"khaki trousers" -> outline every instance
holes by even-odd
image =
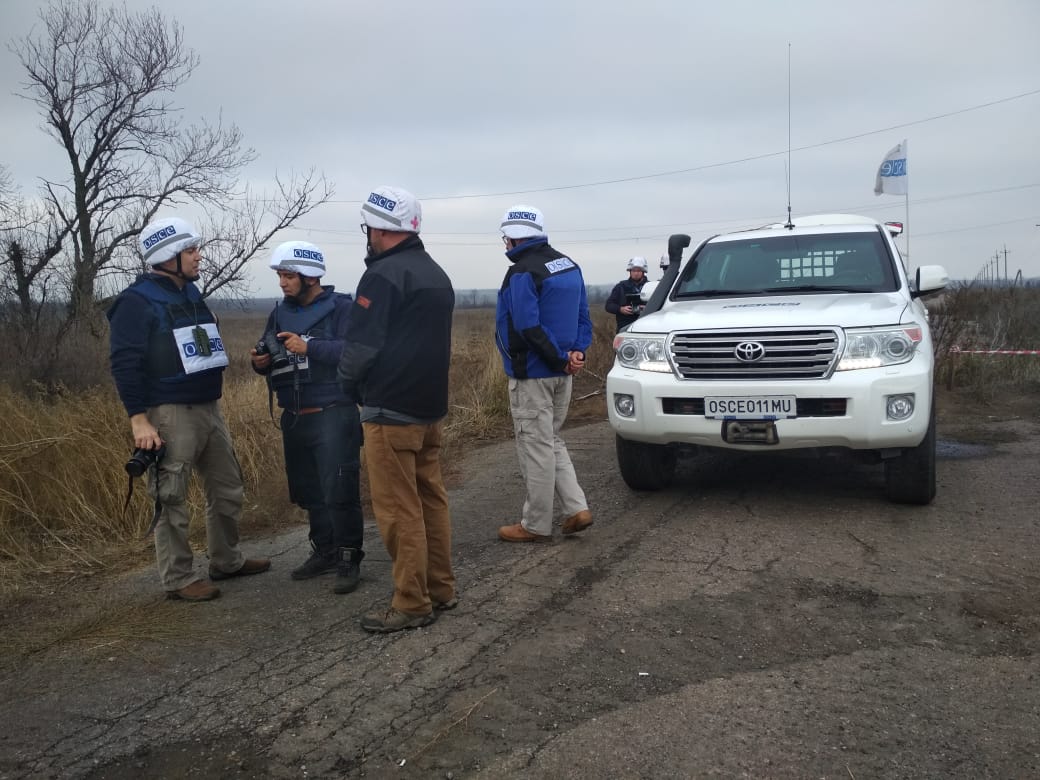
[[[365,456],[372,502],[377,525],[392,562],[392,576],[395,588],[391,606],[398,611],[414,615],[430,613],[434,602],[449,602],[455,596],[455,579],[451,564],[451,526],[447,492],[443,483],[439,459],[442,440],[442,424],[424,425],[387,425],[365,422],[363,426]]]
[[[165,456],[160,460],[157,479],[149,479],[149,487],[153,498],[158,497],[162,505],[162,512],[154,532],[156,555],[160,580],[167,591],[177,590],[200,579],[194,570],[193,553],[188,540],[189,516],[186,500],[192,470],[197,468],[201,476],[206,500],[207,545],[211,568],[231,573],[242,566],[244,559],[238,547],[238,527],[243,501],[243,487],[240,467],[234,452],[229,432],[217,401],[200,404],[164,404],[148,409],[148,419],[158,430],[166,448]]]
[[[572,387],[572,376],[508,380],[509,396],[520,468],[526,484],[526,495],[520,524],[529,532],[541,535],[551,535],[553,528],[553,507],[555,498],[561,511],[560,518],[569,517],[588,508],[585,495],[577,481],[574,468],[564,442],[559,434],[568,412]]]

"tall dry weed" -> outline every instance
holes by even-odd
[[[124,513],[128,479],[123,467],[133,448],[128,419],[109,379],[86,388],[36,384],[26,387],[8,378],[0,386],[0,546],[0,594],[18,590],[38,575],[57,574],[72,576],[110,569],[115,563],[128,560],[142,562],[151,557],[151,542],[141,538],[151,519],[153,508],[143,479],[135,480],[132,500]],[[223,406],[247,487],[243,528],[277,525],[289,510],[280,435],[269,417],[266,383],[248,368],[248,350],[263,327],[263,315],[236,318],[223,331],[233,368],[225,375]],[[197,546],[204,540],[204,497],[196,479],[187,497],[193,517],[192,538]],[[82,361],[107,366],[107,338],[84,341]]]
[[[152,556],[150,540],[141,538],[151,519],[152,506],[144,480],[137,480],[130,506],[123,512],[128,480],[123,467],[132,449],[129,422],[108,377],[98,386],[73,389],[61,385],[26,389],[0,383],[0,526],[0,593],[19,590],[42,574],[78,575],[107,570],[122,562],[144,563]],[[281,436],[271,418],[266,383],[249,368],[248,350],[262,333],[266,312],[223,317],[221,329],[231,362],[225,378],[222,406],[243,472],[246,490],[243,530],[279,527],[304,520],[304,514],[288,504]],[[446,443],[450,459],[476,442],[512,435],[506,379],[494,338],[494,312],[490,309],[458,310],[454,324],[449,416],[446,421]],[[593,311],[594,335],[586,370],[575,381],[575,405],[601,403],[605,378],[612,362],[613,320],[602,311]],[[193,542],[204,548],[204,498],[196,479],[189,493]],[[86,343],[83,360],[104,365],[107,359],[106,339]]]
[[[937,381],[948,389],[965,388],[981,400],[990,399],[1003,392],[1035,392],[1040,385],[1040,356],[1007,354],[970,354],[976,351],[1040,350],[1040,288],[986,288],[974,286],[962,286],[948,290],[936,301],[930,305],[933,334],[935,338]]]

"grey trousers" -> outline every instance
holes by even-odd
[[[585,495],[578,483],[570,457],[560,433],[567,414],[571,397],[572,376],[530,379],[509,379],[509,397],[520,468],[526,484],[526,496],[522,511],[521,524],[529,532],[541,535],[552,535],[554,497],[559,507],[562,519],[588,508]]]
[[[245,560],[239,549],[238,525],[242,510],[243,490],[241,471],[219,403],[213,402],[189,405],[165,404],[147,409],[149,421],[157,428],[166,448],[166,453],[159,463],[157,480],[149,479],[150,492],[155,499],[157,490],[162,509],[154,534],[158,571],[163,588],[168,591],[177,590],[199,579],[193,565],[193,552],[188,540],[189,516],[186,500],[192,470],[197,468],[202,479],[206,502],[207,544],[211,567],[225,572],[237,571]]]

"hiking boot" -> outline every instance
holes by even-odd
[[[210,578],[216,581],[262,573],[270,569],[271,563],[270,559],[264,558],[246,559],[240,568],[233,572],[225,572],[215,569],[211,566],[209,572]]]
[[[371,613],[363,617],[360,622],[362,628],[367,631],[377,633],[390,633],[406,629],[422,627],[432,624],[436,619],[436,613],[432,611],[426,614],[416,615],[401,612],[391,607],[384,613]]]
[[[436,611],[450,611],[457,607],[459,603],[459,598],[454,595],[451,599],[442,602],[434,601],[433,604],[433,609]]]
[[[333,591],[338,594],[345,594],[354,591],[358,586],[360,578],[360,563],[364,556],[364,552],[356,548],[340,548],[337,552],[337,566],[336,570],[337,576]]]
[[[568,535],[580,532],[591,526],[593,522],[591,513],[587,508],[565,519],[562,525],[562,534]]]
[[[337,550],[319,550],[315,548],[308,559],[300,566],[291,571],[291,578],[295,580],[303,580],[312,578],[337,571],[337,565],[339,558]]]
[[[212,600],[220,596],[220,589],[207,580],[197,580],[180,589],[171,591],[167,591],[167,598],[174,600],[182,600],[190,602],[198,602]]]
[[[540,542],[551,541],[552,535],[541,535],[532,533],[523,527],[521,523],[517,523],[512,525],[503,526],[499,528],[498,535],[501,540],[509,542]]]

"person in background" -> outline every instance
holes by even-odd
[[[337,369],[349,323],[352,297],[320,283],[325,271],[325,255],[318,246],[302,241],[289,241],[274,248],[269,265],[276,273],[284,298],[269,315],[261,344],[250,352],[253,369],[268,376],[282,411],[280,425],[291,501],[308,512],[312,552],[306,561],[291,572],[292,579],[301,580],[335,572],[334,593],[350,593],[359,585],[364,533],[359,484],[361,427],[356,400],[344,393],[337,379]]]
[[[510,405],[520,467],[527,487],[520,522],[499,527],[499,539],[510,542],[546,541],[552,539],[554,496],[559,499],[563,534],[570,535],[587,529],[594,522],[560,432],[567,415],[571,396],[573,376],[582,370],[592,334],[585,283],[578,264],[549,245],[542,212],[533,206],[517,205],[507,210],[500,225],[510,265],[498,294],[496,317],[496,340],[507,376]]]
[[[385,633],[429,625],[440,612],[458,605],[451,561],[451,518],[440,463],[444,419],[448,410],[448,385],[454,293],[449,277],[426,251],[420,238],[421,204],[412,194],[398,187],[382,186],[369,193],[361,209],[362,229],[367,238],[366,270],[360,280],[338,373],[344,392],[360,400],[370,490],[375,519],[391,559],[394,592],[388,609],[362,617],[361,628],[371,632]]]
[[[139,234],[139,249],[149,269],[117,297],[109,310],[111,372],[120,397],[129,416],[135,448],[155,453],[156,464],[149,468],[149,488],[156,503],[154,538],[160,581],[169,598],[195,602],[218,598],[221,590],[210,581],[257,574],[270,569],[269,558],[246,559],[239,549],[239,524],[244,493],[240,468],[219,403],[222,393],[222,376],[228,361],[215,319],[194,283],[199,277],[201,237],[189,223],[177,216],[153,221]],[[189,515],[186,501],[190,477],[195,468],[200,472],[206,497],[209,580],[196,574],[188,538]]]
[[[613,288],[605,304],[606,311],[615,315],[616,325],[618,331],[636,321],[640,314],[642,306],[638,303],[639,295],[647,280],[648,265],[645,258],[636,256],[629,259],[627,264],[628,278],[621,281]]]

